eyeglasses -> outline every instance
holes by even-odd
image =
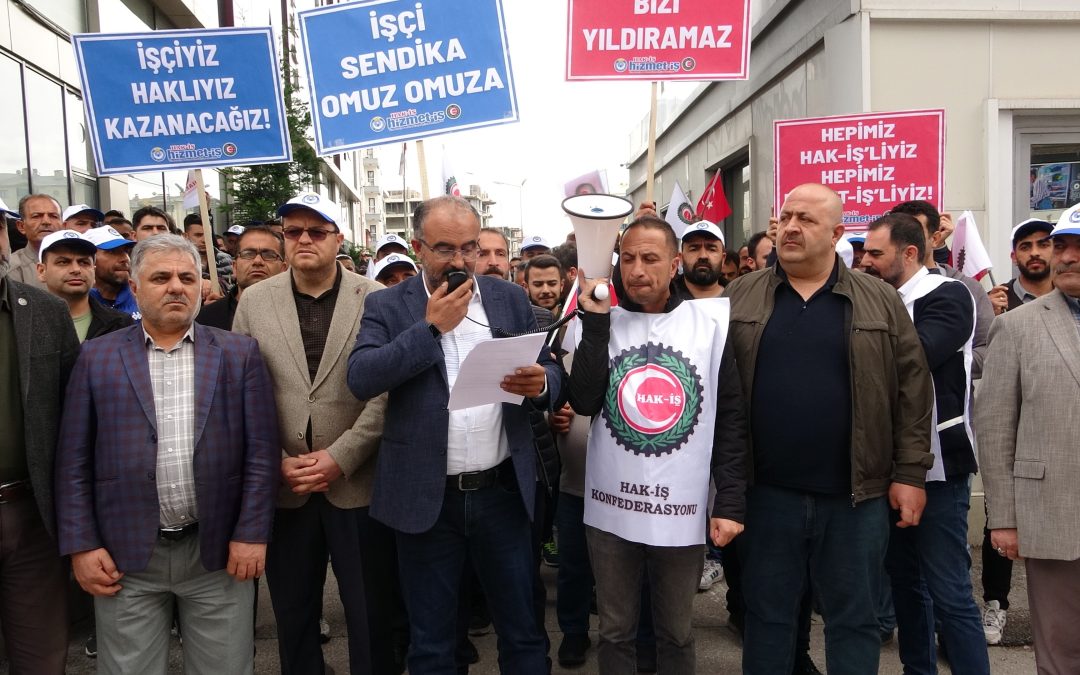
[[[267,249],[243,249],[236,254],[238,258],[246,260],[253,260],[257,257],[261,257],[265,262],[277,262],[283,259],[280,253],[272,249]]]
[[[309,229],[298,227],[290,227],[282,230],[282,234],[285,239],[294,240],[298,240],[306,233],[313,242],[323,242],[329,235],[337,234],[338,230],[329,230],[318,228],[313,228]]]
[[[431,251],[440,260],[446,262],[452,261],[459,253],[464,261],[473,261],[478,257],[479,249],[477,242],[472,242],[467,244],[460,249],[448,246],[439,246],[433,247],[421,238],[420,243]]]

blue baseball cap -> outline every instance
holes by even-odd
[[[1050,234],[1051,237],[1062,235],[1080,235],[1080,203],[1066,210],[1061,216]]]

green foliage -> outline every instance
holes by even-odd
[[[319,161],[314,149],[306,139],[312,121],[307,104],[297,96],[294,88],[286,75],[284,79],[285,109],[293,155],[293,162],[230,168],[222,172],[227,180],[230,203],[222,206],[228,211],[232,223],[245,224],[251,221],[265,221],[276,218],[276,211],[279,206],[313,184],[318,174]]]

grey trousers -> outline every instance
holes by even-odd
[[[636,671],[636,638],[640,607],[642,577],[647,569],[649,577],[654,625],[656,635],[658,671],[667,675],[692,675],[695,671],[695,649],[691,623],[693,603],[704,565],[704,544],[682,547],[651,546],[630,541],[587,525],[586,532],[589,554],[595,578],[599,621],[598,671],[602,675],[634,675]]]
[[[98,647],[97,672],[107,675],[165,675],[168,667],[169,638],[173,612],[173,602],[177,602],[183,646],[184,672],[188,675],[253,674],[253,620],[254,585],[252,581],[237,582],[223,570],[207,573],[200,561],[199,537],[197,533],[176,541],[159,539],[146,569],[137,573],[126,573],[119,582],[122,588],[114,597],[95,597],[95,613]]]
[[[1080,643],[1077,639],[1077,627],[1080,622],[1080,560],[1067,561],[1029,558],[1025,561],[1037,670],[1040,675],[1074,675],[1080,672]]]

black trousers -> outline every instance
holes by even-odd
[[[268,549],[266,574],[277,624],[282,675],[320,675],[324,669],[318,622],[322,612],[323,589],[328,561],[333,565],[347,624],[350,670],[351,674],[396,675],[393,654],[393,590],[397,583],[393,536],[390,530],[370,517],[368,508],[341,509],[330,504],[322,494],[314,494],[301,508],[276,510],[272,542]]]

